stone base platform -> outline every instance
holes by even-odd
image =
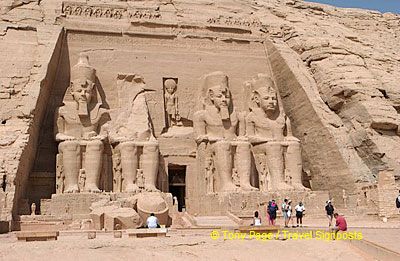
[[[254,231],[256,233],[277,233],[280,228],[280,226],[241,226],[236,230],[242,233],[249,233],[252,231]]]
[[[48,241],[57,240],[58,235],[59,237],[59,232],[57,231],[21,231],[16,233],[17,239],[20,241]]]
[[[165,228],[154,228],[150,229],[129,229],[126,231],[127,235],[131,238],[132,237],[140,238],[149,237],[165,237],[167,233],[167,229]]]

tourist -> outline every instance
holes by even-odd
[[[260,212],[256,211],[255,212],[252,225],[255,226],[261,226],[261,218],[259,217],[259,213]]]
[[[396,199],[396,206],[399,210],[400,213],[400,191],[399,189],[399,194],[397,198]]]
[[[288,223],[287,206],[288,199],[285,198],[284,201],[281,206],[282,210],[282,212],[284,219],[284,227],[288,227]]]
[[[269,225],[273,225],[271,223],[270,215],[270,211],[269,213],[270,209],[270,208],[272,201],[269,201],[267,206],[266,209],[267,207],[266,211],[267,215],[266,215],[268,222]]]
[[[335,213],[334,216],[336,220],[336,223],[333,229],[333,230],[335,233],[335,237],[336,239],[336,234],[340,231],[347,231],[347,224],[346,219],[342,216],[341,216],[337,213]]]
[[[273,199],[270,206],[269,205],[268,211],[270,219],[271,224],[274,225],[275,225],[276,214],[277,214],[278,207],[274,199]]]
[[[287,215],[288,219],[287,224],[288,226],[290,221],[292,225],[292,227],[295,227],[293,223],[292,211],[292,207],[291,205],[292,201],[290,200],[288,200],[287,205]]]
[[[302,202],[299,202],[298,205],[295,206],[296,215],[297,227],[299,227],[299,223],[300,223],[300,227],[302,227],[302,219],[304,214],[305,208]]]
[[[147,227],[150,228],[160,228],[159,222],[157,217],[153,214],[155,213],[151,213],[147,220]]]
[[[326,205],[325,208],[328,220],[329,220],[329,227],[331,227],[333,218],[334,208],[331,202],[331,200],[327,200],[329,201],[326,201]]]

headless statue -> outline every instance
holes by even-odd
[[[239,115],[233,108],[229,89],[228,88],[228,78],[223,72],[215,72],[205,76],[205,98],[204,109],[196,112],[194,115],[194,127],[196,134],[196,141],[198,144],[205,142],[209,151],[214,159],[216,171],[219,182],[220,191],[234,191],[238,188],[233,182],[232,178],[233,164],[233,156],[236,153],[236,163],[240,180],[240,188],[247,191],[258,190],[250,185],[250,171],[251,163],[250,144],[242,137],[238,138],[237,133],[239,122]]]
[[[253,80],[252,85],[257,88],[253,93],[252,98],[254,106],[246,118],[246,134],[253,146],[253,152],[265,159],[266,170],[270,176],[269,178],[268,187],[264,186],[264,191],[270,190],[305,189],[301,182],[302,166],[300,141],[292,135],[290,122],[280,107],[277,93],[275,89],[273,81],[265,75],[260,74]]]
[[[144,89],[145,84],[142,77],[135,75],[119,75],[119,86],[128,87],[123,93],[128,96],[128,103],[126,108],[121,108],[118,116],[109,133],[109,138],[114,150],[114,155],[120,156],[120,160],[122,176],[122,185],[119,190],[113,189],[117,192],[130,192],[134,193],[139,192],[138,178],[145,184],[141,184],[146,191],[158,191],[156,184],[158,172],[159,156],[158,142],[154,137],[145,95],[146,88]]]
[[[71,82],[69,89],[73,99],[72,101],[64,100],[64,105],[58,108],[55,117],[55,134],[56,141],[60,142],[58,146],[62,163],[62,169],[63,175],[60,182],[63,188],[61,192],[70,193],[79,192],[79,175],[82,167],[86,175],[85,184],[83,191],[90,192],[100,192],[99,187],[100,174],[102,167],[103,141],[106,137],[101,128],[109,119],[108,112],[106,109],[101,107],[102,103],[97,102],[97,97],[95,89],[96,73],[94,68],[89,65],[88,55],[81,54],[78,63],[71,69]],[[82,163],[82,155],[85,151],[85,155],[84,166]]]

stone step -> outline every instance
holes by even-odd
[[[238,227],[238,224],[232,220],[232,219],[227,216],[198,216],[193,218],[196,224],[195,225],[199,227]]]

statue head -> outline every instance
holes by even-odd
[[[71,80],[70,91],[73,98],[78,104],[79,115],[88,115],[87,105],[91,102],[93,95],[93,91],[95,86],[96,72],[94,68],[89,64],[88,56],[85,54],[80,54],[80,56],[77,64],[72,68],[71,73]]]
[[[176,91],[177,85],[176,81],[173,79],[166,79],[164,83],[165,89],[169,94],[173,94]]]
[[[228,88],[228,77],[224,73],[220,72],[215,72],[210,74],[205,77],[205,84],[207,88],[207,92],[206,94],[208,102],[211,106],[211,104],[215,106],[217,110],[221,113],[222,119],[226,119],[229,118],[229,108],[231,105],[231,97],[230,92]]]
[[[265,112],[268,113],[274,112],[278,107],[278,100],[277,93],[274,87],[274,83],[273,83],[272,79],[264,75],[258,75],[256,79],[253,80],[253,87],[257,88],[253,93],[252,100],[255,104]]]

